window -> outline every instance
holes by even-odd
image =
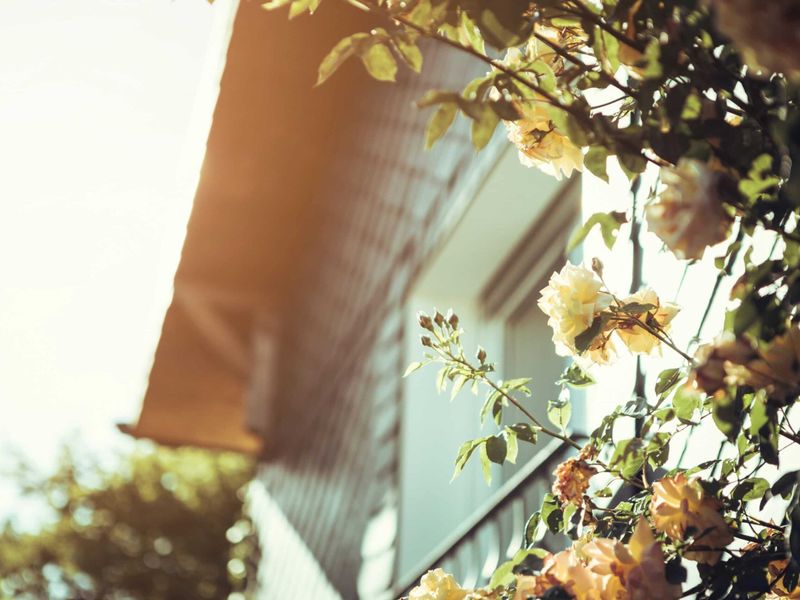
[[[535,304],[538,292],[554,269],[562,263],[565,240],[579,211],[579,181],[561,182],[536,170],[521,166],[512,146],[504,150],[468,207],[451,220],[454,224],[447,239],[418,279],[407,304],[407,356],[409,363],[421,355],[415,311],[454,308],[462,321],[465,347],[470,352],[480,343],[501,369],[497,377],[534,376],[533,391],[543,408],[554,390],[553,384],[565,362],[553,353],[546,319]],[[481,435],[477,412],[481,403],[465,389],[453,403],[435,393],[436,369],[429,368],[405,380],[401,440],[399,540],[397,567],[400,577],[417,569],[421,561],[444,542],[460,524],[478,509],[516,468],[494,469],[492,486],[485,485],[477,462],[469,464],[462,475],[450,484],[455,454],[463,441]],[[519,466],[534,454],[532,448],[520,454]],[[505,417],[511,422],[521,420],[511,412]],[[544,408],[534,410],[543,416]]]

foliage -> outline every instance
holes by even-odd
[[[575,246],[598,224],[607,246],[614,246],[620,225],[629,221],[637,232],[642,219],[677,260],[698,260],[713,246],[720,250],[718,282],[738,271],[723,333],[693,354],[675,344],[668,329],[678,307],[661,302],[651,289],[622,298],[604,285],[602,264],[594,260],[592,269],[568,264],[545,287],[539,304],[549,318],[557,352],[576,360],[559,382],[566,387],[592,385],[591,370],[627,352],[646,357],[664,347],[676,360],[644,397],[625,402],[603,418],[584,444],[569,435],[569,392],[549,404],[546,424],[526,408],[529,379],[494,380],[495,368],[481,348],[470,360],[461,343],[461,329],[456,314],[419,315],[425,359],[408,370],[439,364],[438,387],[455,396],[464,388],[485,396],[479,418],[496,422],[496,433],[466,442],[457,453],[456,474],[477,455],[489,480],[493,464],[516,460],[518,442],[534,444],[543,436],[553,437],[581,452],[558,467],[552,492],[526,527],[526,545],[515,560],[500,567],[489,589],[473,591],[474,597],[514,598],[675,598],[683,594],[706,598],[797,597],[800,568],[800,489],[796,472],[780,460],[800,439],[790,414],[800,393],[800,110],[798,106],[800,13],[794,0],[524,0],[347,0],[375,16],[376,28],[338,43],[319,69],[322,82],[346,59],[357,55],[376,80],[394,80],[401,62],[418,72],[423,59],[418,42],[429,39],[484,63],[488,71],[459,90],[430,90],[418,103],[434,109],[426,134],[429,147],[445,134],[459,113],[471,122],[473,145],[483,149],[501,121],[524,163],[561,177],[583,168],[607,181],[609,160],[616,162],[637,190],[646,169],[660,177],[645,206],[633,201],[628,213],[594,214],[570,241]],[[706,422],[715,423],[721,448],[716,459],[691,466],[670,458],[674,439]],[[544,528],[578,538],[572,547],[529,566]],[[467,592],[439,572],[422,581],[418,597],[463,597]],[[320,0],[272,0],[267,8],[289,5],[291,15],[314,11]],[[500,419],[506,406],[515,405],[529,421],[509,426]],[[773,248],[768,257],[755,259],[755,236],[770,238]],[[636,422],[636,436],[615,438],[617,422]],[[780,497],[775,522],[764,511],[767,504]],[[601,472],[608,481],[599,489],[589,484]],[[687,585],[687,567],[697,583]]]
[[[141,445],[132,454],[121,457],[119,465],[112,470],[103,469],[94,461],[78,458],[74,451],[65,450],[56,471],[46,476],[33,473],[27,465],[21,464],[17,477],[21,490],[36,499],[45,499],[52,513],[37,531],[20,531],[7,523],[0,536],[0,597],[20,599],[68,598],[73,599],[112,599],[235,598],[234,592],[245,593],[254,565],[248,564],[258,552],[251,524],[242,512],[242,488],[253,476],[253,462],[237,455],[190,449],[171,449]]]

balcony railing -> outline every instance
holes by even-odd
[[[417,568],[398,579],[393,591],[393,598],[405,597],[426,571],[439,567],[452,574],[466,588],[473,588],[485,585],[496,568],[503,562],[511,558],[522,547],[525,527],[528,516],[540,508],[544,496],[549,490],[553,470],[570,454],[570,447],[558,440],[553,440],[543,446],[539,452],[504,484],[480,510],[448,539],[426,557]]]

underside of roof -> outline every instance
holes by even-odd
[[[353,67],[344,68],[331,83],[314,88],[317,66],[328,50],[342,37],[364,27],[363,15],[344,4],[324,3],[317,16],[287,23],[285,12],[264,12],[260,2],[242,0],[235,20],[200,180],[177,273],[173,301],[167,312],[140,418],[136,425],[120,427],[132,435],[174,445],[190,444],[255,453],[261,451],[262,438],[245,427],[245,402],[250,383],[254,325],[270,322],[269,334],[275,334],[288,294],[297,283],[297,265],[304,261],[305,250],[319,226],[311,203],[331,155],[332,143],[353,117],[348,112],[348,91],[365,83],[365,75]]]

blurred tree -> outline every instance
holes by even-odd
[[[21,463],[16,475],[23,493],[45,499],[54,515],[35,532],[22,532],[7,523],[0,533],[0,599],[104,599],[117,600],[204,599],[245,599],[254,583],[255,562],[258,551],[254,530],[243,512],[243,488],[253,475],[253,461],[239,455],[191,449],[169,449],[140,443],[112,469],[100,466],[96,460],[79,459],[74,451],[65,449],[55,473],[41,477]]]

